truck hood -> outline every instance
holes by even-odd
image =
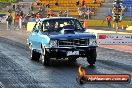
[[[68,39],[72,39],[85,38],[95,38],[97,37],[93,34],[83,33],[78,33],[74,34],[63,34],[53,35],[49,35],[49,38],[52,40],[59,40]]]

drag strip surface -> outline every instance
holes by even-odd
[[[85,58],[80,58],[76,61],[78,62],[74,64],[69,63],[67,60],[57,60],[59,61],[53,60],[53,65],[49,67],[45,67],[39,62],[31,61],[30,58],[29,51],[28,47],[24,44],[16,42],[13,41],[5,38],[0,37],[0,87],[3,88],[132,88],[132,83],[128,84],[90,84],[80,85],[76,82],[76,78],[75,75],[78,68],[81,65],[85,67],[88,74],[128,74],[132,75],[132,54],[109,49],[97,48],[98,56],[97,61],[95,65],[95,67],[89,67],[87,62]]]

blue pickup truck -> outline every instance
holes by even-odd
[[[95,64],[97,55],[96,50],[97,45],[96,41],[96,37],[94,34],[90,33],[85,33],[85,29],[82,26],[80,22],[76,18],[68,17],[53,17],[51,18],[44,18],[40,20],[37,22],[36,23],[32,31],[29,35],[27,40],[27,44],[28,44],[31,51],[31,59],[34,60],[41,60],[44,66],[48,66],[51,65],[50,62],[52,58],[59,59],[67,59],[71,62],[75,62],[77,58],[81,57],[86,58],[87,58],[88,63],[91,65]]]

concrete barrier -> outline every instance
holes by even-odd
[[[31,32],[33,28],[36,23],[37,22],[28,22],[27,25],[27,31],[30,32]]]
[[[107,21],[105,20],[88,20],[88,24],[89,26],[102,27],[107,27]],[[124,26],[122,27],[127,27],[128,24],[129,26],[132,25],[132,22],[130,21],[122,21],[120,22],[119,22],[118,26],[120,27]],[[116,23],[112,21],[111,20],[111,25],[115,25]],[[80,20],[81,24],[83,24],[83,20]]]
[[[128,26],[130,27],[126,28],[126,30],[132,30],[132,26]]]

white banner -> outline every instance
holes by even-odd
[[[6,16],[2,16],[4,17],[0,17],[0,22],[2,23],[6,23]]]
[[[100,33],[98,34],[97,35],[97,43],[100,44],[130,44],[128,45],[132,44],[132,33],[131,35],[129,34],[110,34]]]

